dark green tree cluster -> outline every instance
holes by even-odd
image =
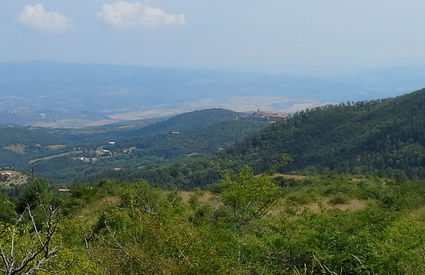
[[[265,129],[238,143],[227,150],[222,155],[223,159],[228,159],[251,165],[258,171],[266,171],[281,154],[290,154],[295,160],[283,170],[285,171],[306,169],[306,171],[323,172],[330,170],[341,172],[364,174],[378,174],[382,176],[397,177],[407,176],[411,178],[425,178],[425,89],[414,93],[395,98],[373,101],[324,106],[296,113],[288,119]]]

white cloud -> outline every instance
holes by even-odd
[[[169,14],[162,10],[139,2],[131,2],[122,1],[103,5],[101,10],[97,14],[96,16],[112,27],[124,29],[128,28],[147,27],[153,27],[163,25],[184,25],[186,22],[183,14]]]
[[[72,25],[69,21],[67,17],[57,12],[47,11],[42,4],[37,4],[33,5],[29,5],[25,6],[22,12],[19,17],[19,21],[23,24],[38,30],[50,32],[62,32],[67,31],[73,29]]]

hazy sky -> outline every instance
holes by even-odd
[[[150,66],[183,67],[268,72],[304,72],[333,71],[416,64],[425,64],[425,0],[419,0],[162,0],[142,1],[75,0],[70,1],[46,0],[2,0],[0,4],[0,62],[36,60],[49,60],[93,63],[132,64]]]

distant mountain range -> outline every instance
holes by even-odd
[[[101,125],[121,121],[174,115],[186,111],[216,107],[223,107],[239,111],[256,110],[276,110],[287,112],[308,108],[331,102],[344,102],[393,96],[424,87],[425,83],[425,68],[396,68],[351,75],[342,75],[322,78],[305,76],[228,72],[205,70],[197,70],[87,64],[79,64],[37,61],[22,63],[0,63],[0,124],[24,124],[59,127],[90,126]]]

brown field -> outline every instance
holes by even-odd
[[[14,144],[16,145],[12,145],[5,147],[3,147],[4,149],[17,153],[21,154],[25,154],[25,146],[21,144]]]
[[[49,145],[51,146],[46,146],[47,149],[52,150],[57,150],[61,149],[66,148],[67,145]]]
[[[117,120],[109,120],[95,121],[91,121],[80,119],[64,119],[66,120],[62,120],[51,122],[41,122],[35,123],[32,125],[37,127],[54,128],[79,128],[95,126],[102,126],[107,125],[118,122]]]

